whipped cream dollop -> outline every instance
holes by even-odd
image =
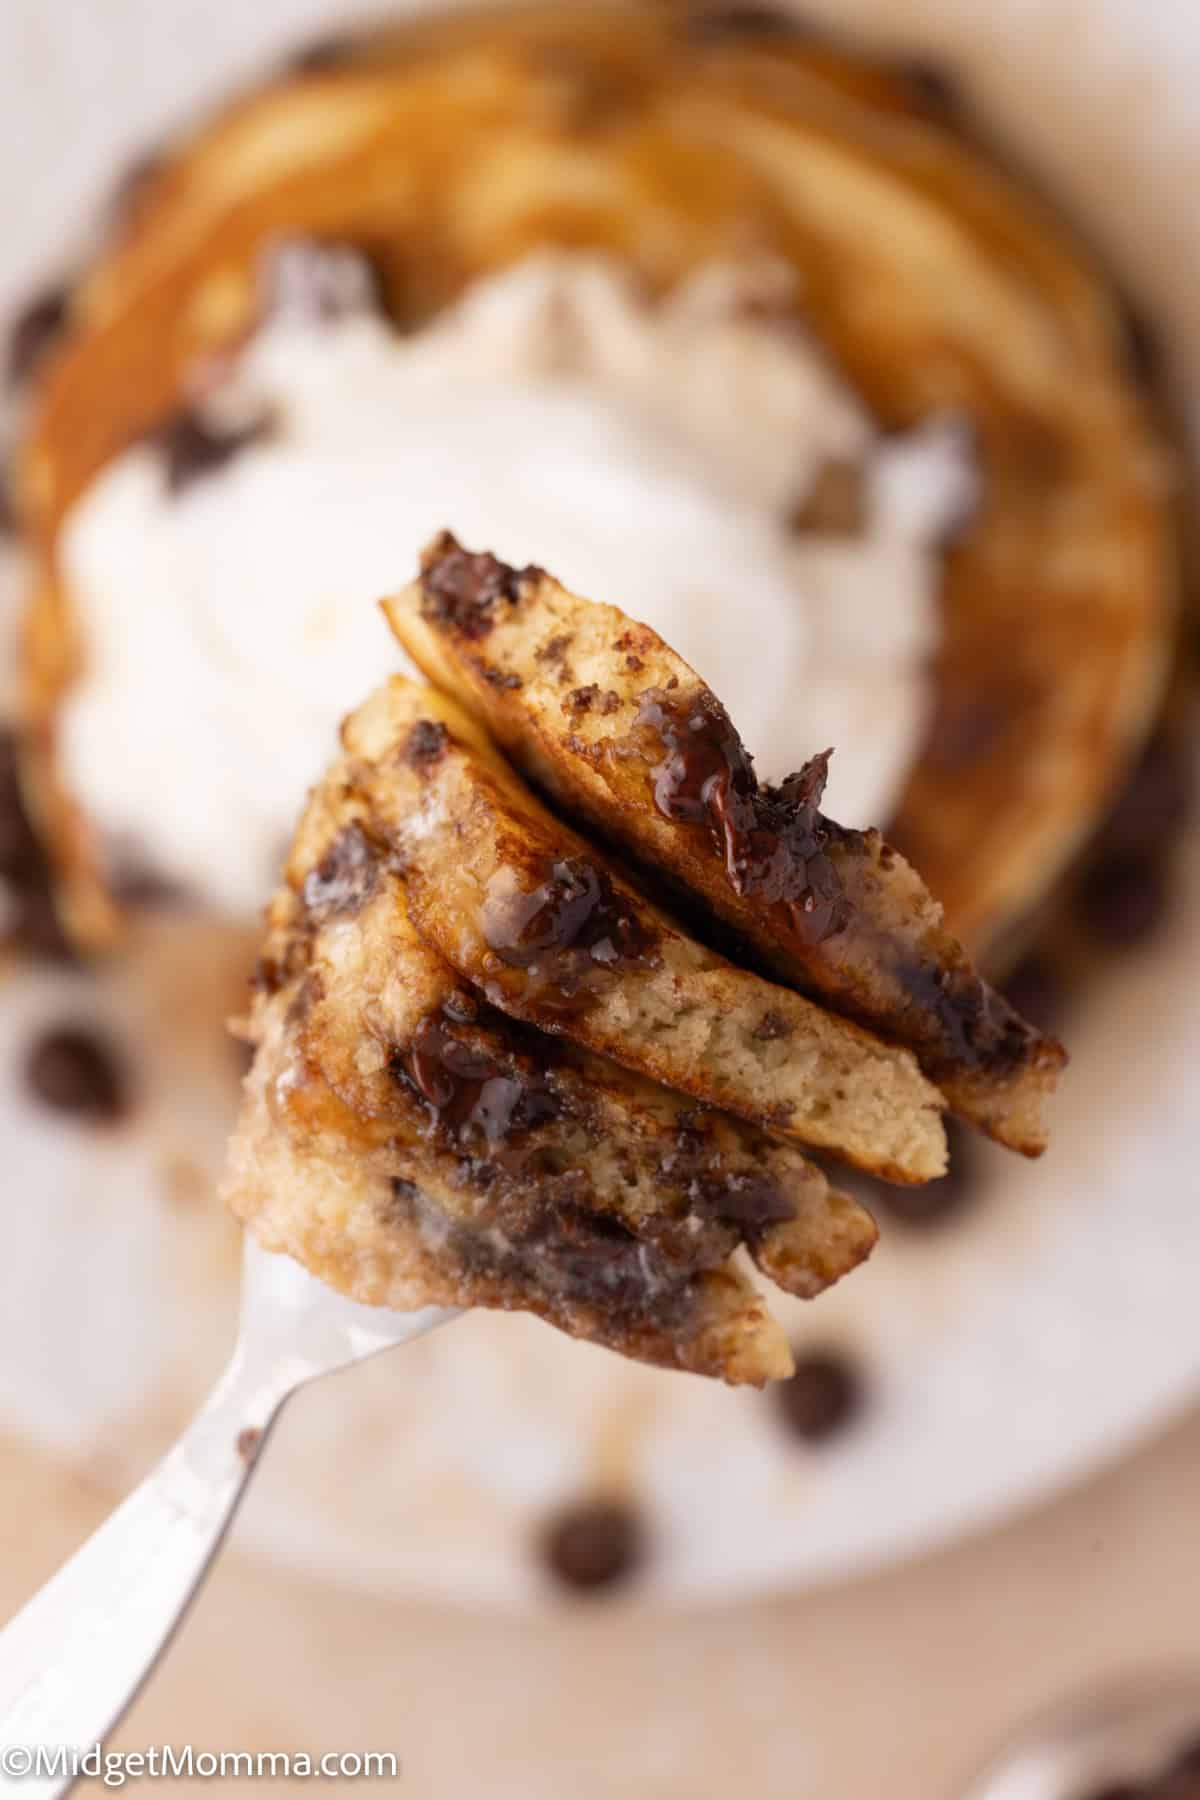
[[[476,285],[420,332],[402,335],[355,284],[352,253],[296,248],[284,254],[343,258],[325,273],[326,305],[305,304],[305,282],[277,281],[276,302],[195,417],[130,449],[103,470],[66,520],[63,570],[84,640],[84,672],[63,710],[61,742],[66,780],[104,837],[219,909],[244,914],[266,898],[303,793],[333,752],[338,720],[403,660],[373,602],[412,577],[420,548],[439,527],[517,564],[537,561],[582,595],[609,601],[656,628],[721,695],[766,778],[776,778],[833,744],[828,809],[851,825],[885,817],[927,722],[929,656],[936,643],[940,541],[971,504],[973,468],[962,433],[950,422],[886,440],[790,311],[790,275],[773,263],[705,269],[662,300],[649,301],[619,264],[586,253],[540,254]],[[831,473],[854,494],[854,530],[817,504]]]

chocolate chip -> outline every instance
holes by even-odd
[[[287,60],[286,67],[290,72],[298,74],[320,73],[342,66],[352,58],[356,46],[353,38],[345,34],[329,34],[311,42],[292,54]]]
[[[152,149],[140,154],[129,163],[115,184],[109,206],[109,216],[114,226],[121,227],[138,208],[145,192],[165,166],[166,158],[160,149]]]
[[[96,1122],[110,1123],[119,1118],[128,1107],[128,1085],[125,1071],[113,1047],[89,1028],[62,1026],[48,1031],[33,1044],[26,1061],[26,1079],[33,1093],[45,1106]]]
[[[440,758],[450,742],[449,732],[444,724],[430,719],[421,719],[414,724],[406,741],[404,753],[407,761],[418,769],[426,769]]]
[[[1081,880],[1076,899],[1078,915],[1091,936],[1099,943],[1115,949],[1133,948],[1147,942],[1165,921],[1169,911],[1170,894],[1166,868],[1158,857],[1134,853],[1120,853],[1100,858]]]
[[[536,573],[531,567],[519,571],[487,552],[472,553],[464,550],[450,532],[442,532],[422,554],[420,576],[423,593],[423,614],[458,630],[466,638],[481,638],[491,631],[503,603],[515,603],[520,597],[522,581]]]
[[[268,436],[271,429],[271,420],[265,415],[244,425],[228,426],[208,418],[197,410],[188,408],[153,433],[152,440],[163,455],[165,480],[168,491],[173,497],[220,469],[240,452]]]
[[[851,537],[861,534],[866,525],[867,509],[864,475],[861,465],[848,459],[831,459],[820,466],[806,496],[792,515],[790,525],[795,533]]]
[[[541,1550],[549,1570],[563,1585],[582,1592],[591,1592],[612,1587],[629,1579],[644,1556],[644,1532],[638,1515],[628,1504],[616,1501],[595,1500],[576,1503],[562,1511],[544,1530]]]
[[[1057,966],[1045,952],[1033,951],[1015,968],[1003,986],[1004,996],[1021,1016],[1044,1032],[1057,1029],[1066,1009],[1067,997],[1062,977]]]
[[[790,1036],[794,1028],[792,1023],[784,1015],[773,1009],[768,1009],[763,1015],[754,1029],[752,1035],[756,1041],[763,1042],[779,1041]]]
[[[863,1398],[862,1380],[857,1369],[842,1353],[818,1350],[797,1353],[795,1373],[789,1378],[774,1385],[773,1396],[786,1428],[808,1443],[820,1443],[837,1434],[849,1424],[860,1409]]]
[[[70,300],[70,289],[63,284],[46,289],[34,297],[17,316],[10,328],[6,364],[7,381],[13,386],[19,385],[30,377],[44,354],[63,330],[67,322]]]

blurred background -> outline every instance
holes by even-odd
[[[953,1175],[918,1206],[877,1194],[885,1237],[869,1269],[794,1321],[801,1373],[780,1395],[730,1394],[632,1369],[523,1321],[480,1319],[301,1397],[284,1418],[223,1560],[179,1642],[119,1733],[125,1747],[394,1749],[412,1790],[434,1797],[634,1793],[657,1800],[747,1791],[831,1800],[952,1798],[1019,1722],[1073,1697],[1196,1679],[1195,1733],[1200,1737],[1200,1341],[1193,1288],[1200,1255],[1195,1088],[1200,1046],[1200,850],[1184,814],[1195,743],[1187,697],[1177,687],[1169,733],[1125,771],[1125,811],[1094,819],[1120,866],[1092,862],[1074,896],[1042,917],[1007,973],[1068,1040],[1075,1061],[1043,1163],[1013,1169],[987,1147],[960,1144]],[[7,738],[0,770],[0,868],[12,878],[14,942],[0,961],[0,1185],[10,1249],[0,1269],[0,1615],[12,1612],[151,1463],[220,1368],[233,1329],[238,1244],[210,1194],[240,1070],[218,1026],[238,1002],[251,923],[137,897],[133,939],[112,959],[71,955],[17,882],[34,860]],[[1186,457],[1200,365],[1197,317],[1200,15],[1131,1],[809,0],[803,16],[871,49],[1050,192],[1133,300]],[[118,182],[208,108],[296,64],[318,69],[339,36],[382,10],[320,0],[263,0],[253,9],[167,0],[5,0],[0,12],[0,316],[19,337],[43,295],[93,255]],[[28,551],[15,528],[0,536],[0,667],[17,710],[17,624],[32,578]],[[1026,1800],[1084,1800],[1086,1767],[1069,1789],[1031,1772]],[[16,385],[2,428],[16,443],[32,402]],[[170,684],[148,631],[140,679]]]

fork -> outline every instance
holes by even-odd
[[[88,1750],[112,1730],[140,1690],[206,1576],[252,1475],[266,1434],[288,1398],[303,1384],[414,1338],[459,1315],[435,1306],[408,1315],[356,1304],[335,1294],[288,1257],[263,1251],[246,1235],[238,1341],[228,1367],[199,1413],[157,1467],[0,1633],[0,1747]],[[0,1773],[0,1792],[31,1800],[51,1800],[72,1786],[71,1773],[38,1774]]]

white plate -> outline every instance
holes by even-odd
[[[593,1483],[633,1486],[655,1532],[639,1595],[674,1599],[820,1581],[929,1548],[1037,1500],[1125,1449],[1200,1392],[1195,1276],[1200,1264],[1200,845],[1193,845],[1174,932],[1099,983],[1072,1024],[1073,1067],[1055,1118],[1056,1146],[1039,1167],[989,1158],[989,1186],[976,1212],[940,1235],[889,1230],[872,1266],[814,1309],[796,1310],[798,1336],[849,1344],[868,1369],[869,1405],[855,1431],[816,1453],[780,1432],[770,1400],[633,1368],[525,1321],[479,1317],[303,1397],[283,1426],[244,1520],[248,1541],[346,1581],[508,1605],[543,1592],[528,1542],[547,1509]],[[158,1218],[147,1169],[27,1111],[12,1129],[26,1019],[77,1005],[75,978],[36,978],[0,994],[0,1107],[8,1155],[0,1177],[5,1205],[19,1207],[33,1285],[8,1261],[0,1308],[0,1418],[59,1451],[99,1460],[117,1482],[143,1462],[216,1361],[229,1306],[229,1247],[192,1216],[178,1231]],[[1199,367],[1200,230],[1193,221],[1200,174],[1200,11],[1119,0],[998,5],[951,0],[827,0],[806,10],[888,29],[968,72],[976,97],[1127,268],[1168,327],[1190,393]],[[275,0],[246,9],[170,0],[8,0],[0,10],[1,309],[74,242],[116,168],[199,98],[223,91],[280,47],[354,11],[327,0]],[[178,1063],[158,1045],[156,1131],[180,1132],[221,1101],[223,1073]],[[134,1016],[117,977],[93,1003],[128,1030]],[[183,1081],[208,1083],[203,1106],[175,1105]],[[77,1250],[87,1243],[106,1279],[89,1280]],[[119,1338],[120,1378],[104,1353]]]

